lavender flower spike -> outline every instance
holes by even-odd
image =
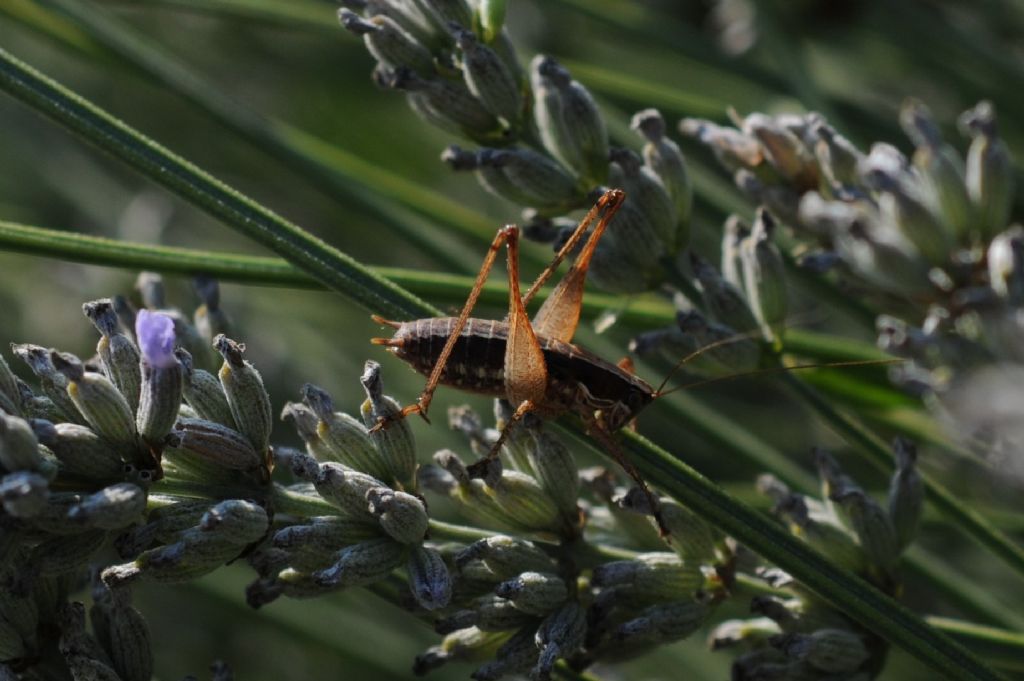
[[[175,337],[173,320],[167,315],[146,310],[140,310],[136,318],[135,330],[141,352],[146,363],[155,368],[168,368],[178,363],[174,355]]]

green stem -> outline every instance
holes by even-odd
[[[922,472],[929,499],[941,512],[964,532],[1001,559],[1019,575],[1024,577],[1024,549],[1018,546],[980,515],[960,502],[956,495],[940,483]],[[893,456],[886,443],[848,416],[838,410],[808,385],[791,373],[784,373],[782,379],[802,400],[810,406],[834,429],[846,439],[857,446],[857,450],[874,466],[887,474],[892,470]]]
[[[248,237],[274,251],[331,289],[344,292],[367,310],[399,318],[437,315],[434,308],[410,293],[375,274],[345,254],[206,173],[16,58],[0,48],[0,88],[38,111],[47,115],[175,193],[205,210]]]
[[[411,317],[437,314],[432,306],[375,274],[351,259],[178,157],[0,49],[0,88],[89,140],[146,175],[279,254],[360,305],[379,312]],[[844,613],[903,648],[929,666],[952,679],[999,679],[998,675],[954,641],[927,626],[920,618],[825,558],[757,512],[737,502],[673,456],[630,431],[622,437],[642,473],[702,517],[783,568]]]
[[[993,666],[1010,671],[1020,672],[1024,670],[1024,633],[1010,631],[945,617],[929,616],[924,619],[936,629],[944,632],[984,657]]]
[[[311,0],[289,0],[285,2],[274,0],[146,0],[144,4],[157,8],[165,7],[172,10],[220,16],[230,20],[253,21],[263,22],[287,28],[302,30],[321,30],[337,34],[339,25],[334,13],[324,3]],[[107,0],[103,4],[112,7],[124,6],[137,8],[140,3],[136,0]]]

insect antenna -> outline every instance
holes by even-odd
[[[761,336],[760,330],[753,330],[745,333],[739,333],[729,337],[720,339],[701,347],[686,355],[677,362],[668,373],[660,384],[655,392],[655,397],[659,397],[672,392],[680,388],[674,388],[668,391],[663,390],[673,376],[684,366],[691,361],[708,351],[733,343]]]
[[[660,386],[655,396],[659,398],[680,390],[704,386],[715,383],[753,376],[810,369],[833,368],[886,365],[904,362],[908,360],[901,358],[891,358],[887,359],[839,361],[835,362],[784,366],[776,366],[753,370],[725,376],[720,376],[696,381],[677,386],[664,392]]]

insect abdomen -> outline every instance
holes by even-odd
[[[442,372],[440,380],[442,384],[481,394],[503,397],[506,392],[504,381],[504,357],[507,338],[507,325],[501,321],[470,318],[465,325]],[[457,320],[454,316],[422,319],[402,323],[394,335],[391,346],[397,356],[422,374],[429,377]]]

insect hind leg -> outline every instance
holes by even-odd
[[[643,495],[658,526],[659,532],[662,538],[668,538],[670,534],[661,513],[661,504],[626,453],[614,438],[612,434],[608,432],[601,422],[595,420],[588,423],[588,433],[597,440],[635,483]]]
[[[518,426],[525,416],[536,408],[533,402],[526,400],[520,404],[506,422],[500,433],[498,438],[492,445],[487,455],[467,467],[470,476],[476,478],[484,478],[492,461],[500,455],[501,449],[514,428]]]

